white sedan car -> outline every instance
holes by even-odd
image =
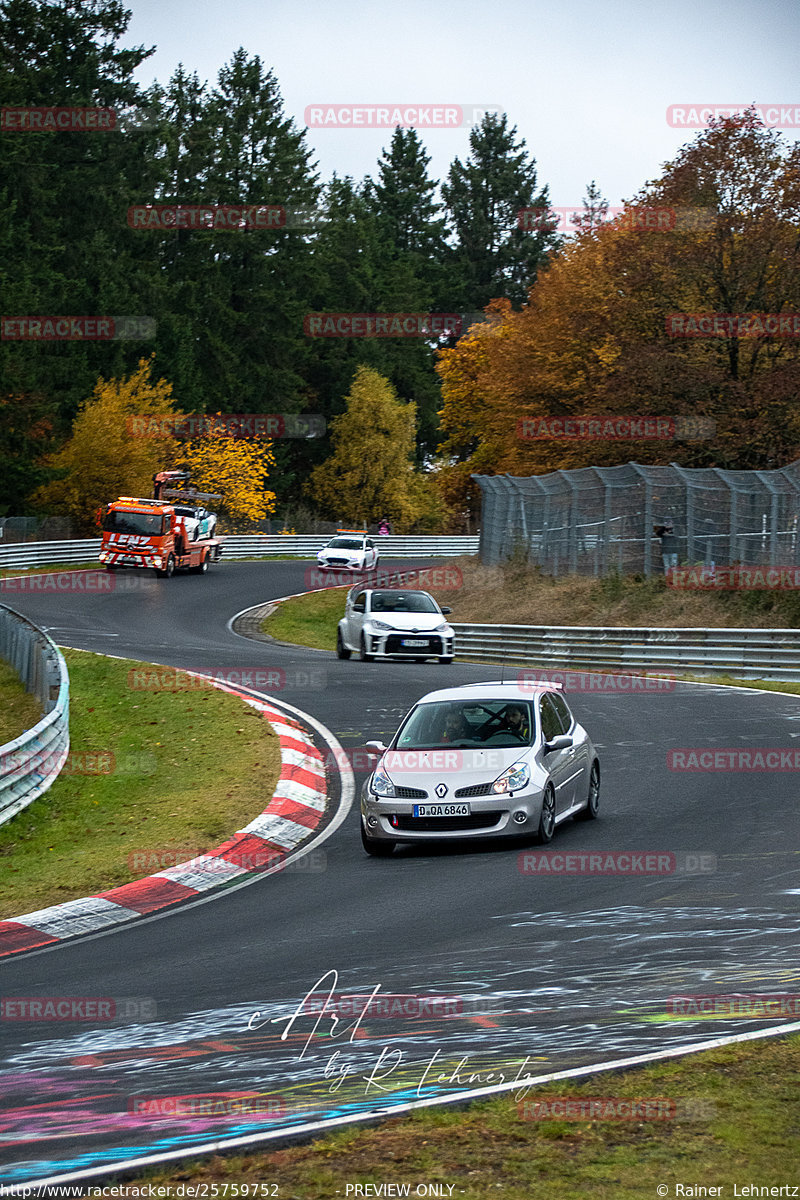
[[[361,660],[368,662],[376,658],[410,658],[419,661],[432,657],[449,664],[453,661],[455,632],[445,617],[452,610],[448,607],[441,608],[433,597],[425,591],[406,589],[374,589],[357,586],[348,593],[343,619],[339,621],[337,633],[337,654],[340,659],[349,659],[353,652],[359,653]]]
[[[488,682],[435,691],[424,696],[407,715],[388,748],[379,742],[367,742],[367,750],[382,757],[362,788],[360,821],[362,844],[369,855],[388,856],[398,843],[427,842],[445,839],[467,840],[525,836],[548,844],[557,826],[571,817],[595,819],[599,811],[600,767],[597,752],[585,729],[576,720],[557,685],[545,683],[519,684]]]
[[[317,562],[320,570],[370,571],[377,566],[379,555],[372,539],[359,532],[337,533],[317,555]]]

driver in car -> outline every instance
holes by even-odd
[[[506,709],[503,715],[503,723],[500,728],[508,730],[523,740],[529,740],[530,734],[527,711],[522,705],[510,705]]]

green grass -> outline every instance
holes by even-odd
[[[40,564],[29,567],[12,567],[0,568],[0,578],[23,576],[53,572],[74,571],[92,569],[104,569],[97,559],[79,563],[63,563]]]
[[[4,661],[0,659],[0,746],[14,740],[24,732],[37,724],[43,715],[35,696],[27,693],[19,677],[12,667]]]
[[[345,589],[322,589],[282,602],[261,624],[262,632],[278,640],[318,649],[335,650],[337,625],[343,614]],[[706,676],[684,674],[677,677],[692,681],[800,694],[800,683],[764,680],[741,680],[722,675]],[[481,662],[457,655],[459,661]],[[447,604],[447,596],[443,592],[440,603]],[[519,665],[531,666],[529,662],[519,660]],[[665,674],[672,676],[675,672],[665,668]]]
[[[513,1095],[458,1110],[430,1110],[385,1122],[373,1129],[351,1130],[322,1138],[310,1146],[185,1163],[140,1176],[138,1183],[271,1184],[283,1200],[346,1198],[348,1184],[409,1184],[412,1197],[418,1184],[443,1184],[443,1195],[476,1200],[494,1196],[507,1200],[595,1200],[636,1200],[656,1196],[660,1184],[675,1198],[675,1183],[723,1186],[722,1196],[731,1196],[746,1183],[773,1186],[794,1182],[800,1139],[796,1104],[800,1072],[800,1036],[722,1048],[623,1073],[600,1074],[578,1083],[566,1080],[529,1091],[527,1101],[556,1097],[661,1097],[675,1102],[676,1119],[648,1121],[545,1121],[527,1118]]]
[[[343,614],[348,587],[321,589],[304,596],[284,601],[261,624],[262,632],[278,640],[318,649],[335,650],[337,625]]]
[[[188,691],[136,690],[131,685],[131,671],[156,667],[65,649],[70,679],[71,763],[45,794],[0,828],[0,919],[105,890],[170,865],[170,860],[142,868],[128,857],[135,851],[179,852],[179,862],[219,844],[259,814],[271,799],[280,768],[279,742],[265,719],[238,698],[214,688]]]

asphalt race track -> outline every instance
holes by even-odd
[[[196,905],[0,963],[1,996],[144,998],[143,1019],[123,1024],[0,1020],[0,1183],[9,1184],[58,1177],[340,1115],[353,1114],[786,1023],[795,1017],[680,1016],[669,997],[798,993],[800,810],[796,775],[783,771],[676,772],[667,768],[667,750],[686,747],[795,749],[800,737],[800,697],[682,684],[650,694],[570,693],[568,700],[599,746],[603,771],[600,821],[561,826],[550,855],[597,851],[675,856],[660,874],[540,874],[521,869],[531,845],[404,848],[388,860],[369,859],[360,848],[357,799],[342,825],[295,866]],[[328,728],[345,749],[359,750],[369,738],[388,738],[411,703],[435,687],[500,676],[499,666],[340,662],[330,653],[246,640],[229,631],[228,620],[245,607],[303,590],[308,562],[219,563],[204,577],[120,577],[112,594],[14,592],[1,598],[42,626],[62,645],[203,671],[272,667],[285,672],[286,687],[263,694],[300,709]],[[307,993],[362,996],[320,1018]],[[391,999],[358,1021],[367,999],[377,988]],[[250,1097],[235,1114],[216,1100]],[[332,804],[342,799],[332,779]]]

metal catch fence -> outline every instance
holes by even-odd
[[[791,566],[800,564],[800,461],[779,470],[747,471],[630,464],[556,471],[535,477],[473,476],[483,492],[480,553],[482,562],[492,566],[520,552],[551,575],[570,573],[601,576],[612,572],[654,574],[662,572],[662,553],[677,554],[677,564]]]

